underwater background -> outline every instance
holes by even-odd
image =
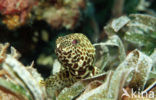
[[[0,0],[0,100],[74,100],[150,100],[156,100],[156,31],[156,0]],[[64,68],[61,65],[55,52],[57,38],[63,36],[71,34],[72,33],[81,33],[88,37],[95,48],[96,54],[94,64],[100,72],[95,76],[80,80],[71,86],[60,91],[55,95],[56,92],[40,83],[40,80],[46,80],[50,75],[54,75]],[[132,93],[132,89],[134,89],[135,93],[133,97]],[[126,92],[130,95],[122,95]],[[142,95],[141,93],[148,93]]]

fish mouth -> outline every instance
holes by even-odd
[[[56,45],[57,48],[61,47],[60,46],[60,43]]]

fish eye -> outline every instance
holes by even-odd
[[[74,45],[80,42],[76,39],[75,38],[72,42],[73,45],[74,43]]]

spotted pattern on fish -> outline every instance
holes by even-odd
[[[68,87],[72,85],[74,83],[82,79],[84,79],[90,76],[95,74],[94,62],[95,54],[95,48],[86,36],[80,33],[73,33],[75,34],[70,34],[65,36],[59,37],[56,41],[56,47],[55,52],[57,56],[59,61],[62,65],[64,68],[64,70],[63,70],[58,73],[54,75],[52,75],[44,81],[41,82],[47,87],[50,87],[54,89],[60,90],[64,88],[64,87]]]

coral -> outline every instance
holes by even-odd
[[[76,25],[80,18],[80,8],[83,9],[84,9],[86,5],[86,1],[84,0],[54,0],[44,1],[44,3],[41,2],[41,0],[39,4],[37,1],[33,0],[0,0],[0,12],[3,16],[2,22],[7,25],[8,28],[10,29],[14,29],[26,23],[27,19],[31,17],[31,11],[35,12],[37,14],[33,16],[33,17],[44,20],[51,25],[52,28],[58,29],[64,27],[67,29],[73,29]],[[33,7],[34,5],[38,7],[34,7],[34,10]]]
[[[14,28],[19,26],[25,23],[26,23],[26,21],[28,18],[31,10],[34,4],[35,5],[37,2],[33,0],[0,0],[0,11],[4,18],[3,19],[3,23],[7,25],[9,29],[14,29]],[[11,18],[12,17],[14,18]]]
[[[47,21],[51,26],[53,28],[58,29],[64,27],[67,29],[73,29],[76,25],[80,18],[80,8],[83,9],[84,9],[86,5],[86,1],[84,0],[51,0],[48,2],[46,2],[41,5],[38,8],[37,7],[35,11],[39,19],[43,19]]]
[[[7,25],[7,26],[9,29],[13,29],[23,24],[23,23],[20,22],[20,19],[18,15],[6,15],[2,22]]]

